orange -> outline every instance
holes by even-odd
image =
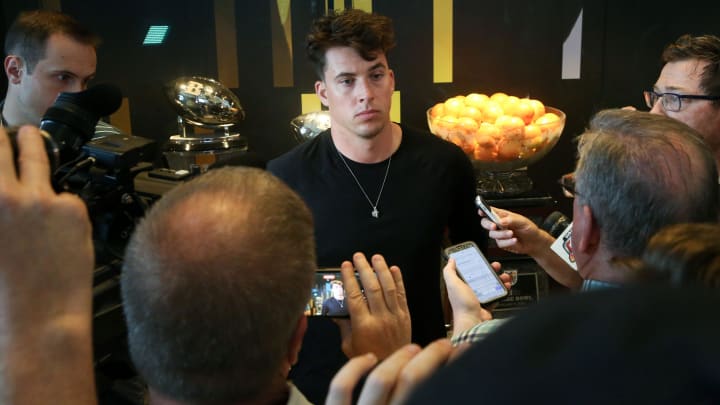
[[[479,109],[473,106],[467,106],[462,110],[461,114],[461,117],[467,117],[471,118],[477,122],[481,122],[483,117],[482,115],[482,111]]]
[[[498,117],[504,114],[503,110],[499,103],[493,101],[489,101],[485,103],[485,107],[482,111],[484,121],[491,122],[489,123],[494,123]]]
[[[507,140],[507,139],[498,145],[498,151],[497,155],[498,159],[503,160],[514,160],[522,155],[522,143],[518,140]]]
[[[514,115],[520,118],[524,121],[526,125],[532,123],[535,115],[535,110],[530,100],[528,99],[520,99],[517,104],[515,110]]]
[[[479,126],[477,122],[471,118],[467,117],[460,117],[457,122],[457,128],[465,135],[474,135],[477,130]]]
[[[489,99],[488,95],[475,93],[471,93],[466,96],[465,100],[465,104],[482,110],[483,106]]]
[[[445,114],[453,116],[458,117],[465,106],[463,100],[456,97],[454,97],[447,100],[444,104],[445,110]]]
[[[484,122],[480,124],[477,132],[476,139],[480,142],[478,138],[488,136],[492,138],[496,141],[502,138],[500,131],[494,124]]]
[[[432,118],[436,118],[445,115],[445,108],[444,103],[437,103],[431,108],[430,113],[430,117]]]
[[[501,92],[496,92],[490,96],[490,100],[499,103],[501,106],[509,96],[505,93]]]
[[[539,126],[534,124],[530,124],[525,126],[524,133],[524,137],[527,141],[528,140],[541,136],[541,130]]]
[[[525,125],[523,120],[518,117],[507,115],[503,115],[498,117],[495,123],[499,130],[504,134],[505,138],[522,138],[523,133]]]
[[[544,104],[540,101],[536,99],[531,99],[530,102],[535,112],[533,117],[533,121],[537,120],[540,117],[545,114],[545,108]]]
[[[537,125],[544,125],[559,122],[560,119],[559,116],[553,113],[545,113],[545,114],[538,118],[534,123]]]

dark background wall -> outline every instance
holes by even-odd
[[[432,71],[432,0],[374,0],[373,11],[392,17],[395,22],[398,46],[390,55],[402,101],[402,123],[426,129],[425,110],[435,103],[457,94],[500,91],[519,96],[529,95],[566,112],[568,118],[561,141],[549,155],[528,170],[538,189],[552,193],[562,201],[555,180],[562,174],[572,170],[575,156],[573,138],[581,132],[592,113],[603,108],[631,105],[643,108],[641,91],[653,85],[660,68],[659,56],[664,45],[684,33],[720,35],[720,2],[690,2],[670,8],[658,6],[658,2],[609,0],[601,1],[557,0],[539,2],[528,0],[504,1],[454,0],[454,82],[434,85]],[[97,82],[111,82],[120,86],[129,100],[133,134],[163,141],[175,131],[175,116],[163,94],[162,85],[178,76],[191,75],[217,77],[217,66],[213,3],[184,0],[133,0],[102,2],[82,0],[60,1],[61,10],[74,16],[103,37],[104,43],[100,49]],[[289,120],[301,113],[300,94],[313,92],[314,75],[303,57],[303,37],[324,3],[316,0],[294,0],[291,4],[294,62],[294,87],[273,87],[271,37],[271,1],[235,1],[239,85],[234,89],[247,113],[247,118],[241,125],[241,132],[248,137],[251,149],[268,159],[283,153],[295,144],[289,128]],[[563,43],[582,8],[583,15],[581,79],[563,81],[560,76]],[[44,2],[31,0],[13,1],[5,0],[0,14],[3,33],[19,11],[41,7]],[[166,45],[145,48],[140,45],[149,24],[169,24],[171,28]]]

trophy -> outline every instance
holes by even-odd
[[[181,77],[167,84],[165,88],[166,95],[177,112],[178,134],[171,136],[166,145],[164,155],[170,168],[178,170],[185,170],[205,172],[211,165],[232,159],[235,155],[247,153],[247,141],[235,128],[239,121],[245,119],[245,113],[236,95],[218,81],[210,78],[195,76],[191,77]]]

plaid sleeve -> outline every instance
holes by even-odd
[[[498,328],[500,326],[505,323],[507,319],[492,319],[478,324],[452,337],[451,342],[454,346],[467,342],[473,343],[481,340]]]

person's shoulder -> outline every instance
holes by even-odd
[[[269,171],[277,175],[297,171],[299,166],[311,164],[317,161],[313,158],[321,151],[324,140],[325,132],[312,139],[306,141],[298,145],[281,155],[273,159],[268,163],[267,168]]]

